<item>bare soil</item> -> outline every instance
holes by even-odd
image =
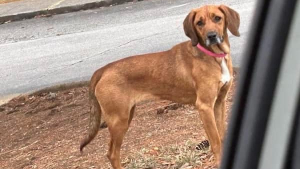
[[[0,164],[1,168],[10,169],[20,169],[39,168],[43,169],[90,168],[111,168],[106,156],[108,146],[109,134],[107,129],[100,130],[96,138],[87,146],[82,154],[79,151],[80,140],[87,134],[89,119],[88,87],[78,87],[76,88],[54,92],[46,92],[35,95],[25,95],[14,98],[6,104],[0,106]],[[168,111],[161,111],[166,106],[170,105],[170,101],[160,101],[158,102],[150,101],[138,105],[136,111],[135,116],[125,138],[122,148],[121,153],[123,161],[128,158],[136,155],[136,153],[145,148],[149,150],[157,150],[157,147],[184,146],[187,141],[198,143],[206,139],[200,118],[193,106],[187,105],[172,108]],[[212,154],[209,151],[201,161],[203,163],[197,168],[212,169],[214,164]],[[229,95],[227,101],[227,114],[229,113],[232,102],[233,92],[237,83],[235,81]],[[166,166],[160,168],[171,168]]]

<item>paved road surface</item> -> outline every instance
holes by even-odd
[[[237,38],[230,34],[230,39],[232,46],[232,53],[234,66],[239,66],[243,58],[242,54],[249,32],[249,28],[255,8],[255,0],[147,0],[136,3],[131,3],[112,7],[59,15],[50,17],[27,20],[0,25],[0,98],[12,94],[26,92],[57,84],[82,80],[88,80],[93,72],[98,68],[108,63],[124,57],[132,55],[166,50],[178,43],[189,39],[184,35],[182,24],[185,17],[191,9],[206,4],[225,4],[230,6],[241,14],[241,25],[240,29],[241,37]]]

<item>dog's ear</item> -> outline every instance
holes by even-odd
[[[195,11],[191,11],[187,16],[184,21],[183,24],[184,29],[186,36],[188,36],[191,40],[193,46],[196,46],[198,43],[198,37],[193,23],[194,21],[195,16],[196,12]]]
[[[234,10],[224,5],[220,5],[219,8],[225,15],[226,19],[224,20],[226,20],[226,24],[229,30],[232,34],[236,36],[240,36],[240,34],[238,30],[240,25],[240,17],[238,13]]]

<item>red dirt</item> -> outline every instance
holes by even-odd
[[[91,144],[87,146],[81,155],[79,149],[80,140],[86,135],[89,121],[88,87],[79,87],[50,94],[48,93],[42,93],[38,95],[26,95],[15,98],[5,105],[0,106],[0,164],[1,168],[11,169],[46,168],[64,169],[69,168],[111,168],[106,156],[108,146],[109,136],[107,129],[101,130]],[[198,142],[205,140],[205,134],[197,112],[192,106],[185,106],[181,107],[176,110],[169,110],[168,113],[157,113],[157,109],[171,103],[168,101],[155,102],[151,101],[137,106],[135,116],[125,138],[122,148],[121,154],[123,159],[143,148],[152,148],[160,146],[173,145],[177,144],[182,145],[188,140],[192,140]],[[203,169],[210,168],[212,164],[208,159],[212,156],[210,152],[207,158],[203,160]],[[227,101],[227,111],[232,103],[233,90],[231,90]],[[234,83],[232,89],[236,88]]]

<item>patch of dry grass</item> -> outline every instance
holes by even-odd
[[[183,169],[202,168],[202,160],[207,158],[208,149],[201,151],[195,149],[197,143],[191,141],[187,141],[184,145],[180,145],[174,144],[176,145],[156,147],[152,149],[142,149],[134,154],[126,158],[122,163],[129,169],[142,169],[140,168],[149,169],[160,169],[164,168],[173,169]]]

